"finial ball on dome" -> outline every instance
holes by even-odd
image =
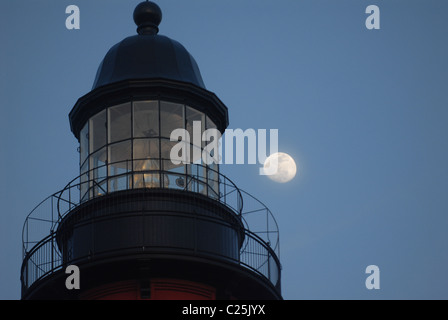
[[[151,1],[144,1],[137,5],[134,11],[133,16],[134,21],[138,27],[136,31],[140,34],[158,34],[158,26],[162,19],[162,13],[160,7],[155,3]]]

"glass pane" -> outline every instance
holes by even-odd
[[[190,163],[198,164],[202,164],[202,155],[203,151],[199,146],[191,145],[190,146]]]
[[[213,121],[208,117],[206,117],[206,129],[217,129],[217,127]]]
[[[160,170],[159,149],[159,138],[153,139],[138,139],[134,141],[134,157],[133,159],[134,171],[144,171],[148,173],[155,174],[153,170]],[[143,187],[147,187],[145,184],[145,180],[152,188],[156,184],[158,184],[158,172],[157,177],[153,175],[149,176],[147,175],[143,176],[143,175],[134,176],[134,187],[138,188]]]
[[[109,145],[109,178],[109,192],[121,190],[125,190],[131,187],[131,176],[126,174],[132,170],[131,153],[131,140],[129,140]]]
[[[194,192],[206,194],[207,190],[206,182],[205,175],[206,177],[205,169],[204,167],[195,165],[188,165],[186,166],[187,172],[186,185],[186,189]]]
[[[135,139],[134,141],[133,154],[133,159],[136,160],[140,160],[149,158],[154,159],[158,159],[159,157],[159,140],[160,139],[157,138],[153,139]]]
[[[142,160],[138,160],[134,161],[134,171],[151,173],[155,171],[159,171],[160,169],[160,163],[159,159],[153,159],[147,158],[149,159]]]
[[[211,171],[217,175],[218,175],[219,171],[219,165],[215,163],[212,163],[208,165],[208,171]]]
[[[80,174],[86,176],[88,176],[89,165],[88,161],[85,161],[83,165],[81,167]]]
[[[107,194],[107,180],[102,180],[104,181],[100,181],[94,184],[93,189],[94,197],[101,196]]]
[[[83,165],[89,153],[89,130],[88,121],[84,126],[80,133],[80,162],[81,166]]]
[[[182,164],[181,164],[177,166],[173,166],[172,161],[168,160],[163,161],[164,178],[163,183],[164,181],[164,187],[167,188],[184,189],[185,185],[185,175],[186,165]]]
[[[159,188],[160,186],[160,175],[158,172],[156,173],[138,174],[134,174],[134,188]]]
[[[167,139],[161,139],[161,159],[164,160],[170,160],[171,158],[171,156],[170,156],[172,148],[180,142],[176,141],[171,141]],[[173,166],[175,165],[173,164],[172,164]]]
[[[130,181],[132,177],[131,174],[123,174],[121,175],[115,176],[110,178],[109,181],[109,192],[117,191],[121,190],[125,190],[129,189],[132,183]]]
[[[217,170],[216,172],[218,166],[216,164],[212,164],[208,166],[207,172],[208,186],[209,190],[208,191],[208,195],[212,198],[218,199],[219,197],[219,186],[218,182],[219,176]]]
[[[202,133],[204,132],[205,124],[205,118],[204,114],[192,108],[187,106],[186,111],[186,128],[190,136],[190,142],[198,146],[203,146],[202,139]]]
[[[219,164],[222,157],[222,142],[217,135],[213,134],[209,136],[207,135],[206,140],[208,139],[205,146],[202,151],[202,161],[203,163],[208,165],[213,164]]]
[[[81,200],[83,201],[88,199],[87,190],[88,192],[89,186],[89,178],[88,165],[89,161],[85,161],[84,165],[81,168],[81,175],[80,180],[81,186],[80,184]]]
[[[173,163],[173,165],[180,163],[186,164],[191,162],[191,146],[192,145],[181,139],[177,141],[171,141],[171,144],[165,140],[161,140],[163,141],[162,148],[162,158],[165,160],[171,160]]]
[[[171,132],[176,129],[185,129],[184,122],[184,107],[183,105],[166,102],[160,102],[161,122],[161,136],[163,137],[170,138]]]
[[[109,146],[109,176],[121,174],[131,171],[131,141],[129,140],[123,142],[117,143]]]
[[[92,168],[90,171],[90,179],[93,179],[89,185],[89,189],[93,187],[93,194],[88,195],[93,197],[105,194],[107,191],[107,187],[105,183],[107,177],[106,158],[107,153],[106,150],[106,146],[91,155],[90,158],[90,167]]]
[[[133,103],[134,111],[134,137],[155,137],[159,136],[159,120],[158,101],[140,101]]]
[[[108,109],[109,116],[108,120],[109,128],[109,143],[111,143],[122,140],[131,138],[131,103],[127,103],[121,105],[115,106]]]
[[[186,190],[196,192],[196,190],[195,185],[196,187],[194,175],[192,171],[193,171],[193,167],[191,165],[187,165],[186,168],[186,177],[185,186]]]
[[[92,170],[92,174],[93,178],[96,182],[97,183],[106,179],[107,179],[107,167],[104,165],[99,166],[99,167]]]
[[[90,154],[94,152],[105,145],[106,143],[106,110],[104,110],[98,114],[94,116],[90,119],[89,129],[90,133],[89,135],[90,141]]]
[[[90,158],[90,169],[101,167],[103,167],[106,163],[107,158],[106,147],[104,147],[91,155]]]

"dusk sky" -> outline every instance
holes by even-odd
[[[259,174],[260,164],[224,164],[220,170],[238,186],[262,201],[274,214],[280,229],[280,258],[282,266],[282,292],[284,299],[446,299],[448,295],[448,94],[448,25],[447,20],[448,2],[444,0],[238,0],[155,0],[164,14],[159,33],[182,43],[197,62],[207,89],[215,93],[229,109],[229,128],[278,129],[279,151],[291,155],[297,164],[297,175],[291,182],[279,183]],[[1,0],[0,5],[0,139],[1,143],[0,276],[0,299],[20,299],[20,270],[22,259],[22,227],[28,213],[43,199],[61,189],[79,174],[78,142],[70,130],[68,115],[78,98],[90,92],[100,62],[111,47],[137,31],[131,16],[139,0]],[[380,268],[380,289],[367,290],[365,269],[371,264]],[[80,30],[68,30],[65,24],[69,4],[80,8]],[[380,29],[366,29],[366,7],[376,5],[380,10]]]

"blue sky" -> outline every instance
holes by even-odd
[[[230,128],[279,129],[279,151],[289,153],[298,163],[298,175],[290,183],[280,184],[258,175],[259,165],[222,165],[222,171],[239,186],[262,200],[274,213],[280,228],[283,295],[285,299],[448,299],[448,235],[448,98],[447,94],[448,52],[446,15],[448,3],[442,0],[305,0],[253,1],[166,0],[157,2],[164,13],[159,33],[181,42],[197,60],[207,89],[216,93],[229,109]],[[99,64],[109,48],[126,37],[136,34],[131,12],[139,1],[97,0],[34,0],[20,1],[6,0],[0,2],[0,108],[1,174],[0,247],[0,299],[20,299],[21,229],[26,216],[42,199],[59,190],[79,173],[77,143],[69,128],[68,114],[78,98],[90,91]],[[67,30],[65,8],[70,4],[78,5],[81,13],[81,30]],[[367,291],[365,268],[373,263],[381,270],[381,289]],[[380,8],[380,30],[367,30],[365,8],[372,3]]]

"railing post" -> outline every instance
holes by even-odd
[[[71,193],[71,185],[68,189],[69,197],[69,210],[73,209],[72,208]]]
[[[268,253],[267,257],[268,261],[267,259],[268,267],[268,278],[271,283],[272,283],[271,277],[270,262],[271,262],[270,259],[270,251],[268,247]]]
[[[28,274],[29,270],[28,269],[28,261],[26,261],[26,263],[24,267],[24,269],[25,275],[21,275],[24,276],[25,280],[23,286],[23,287],[28,288],[29,281]]]
[[[51,252],[51,273],[53,273],[54,269],[54,232],[55,231],[51,230],[51,250],[50,248]]]

